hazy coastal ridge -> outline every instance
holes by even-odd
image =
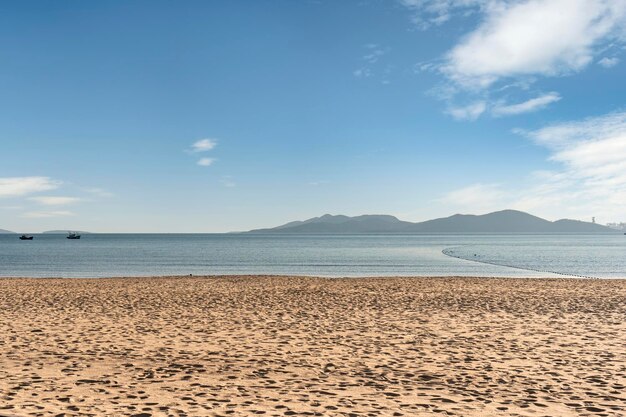
[[[391,215],[365,215],[353,217],[328,214],[303,221],[295,221],[277,227],[253,230],[249,233],[293,233],[298,234],[319,233],[340,234],[363,233],[532,233],[618,233],[614,229],[594,223],[567,219],[563,219],[552,222],[527,213],[515,210],[504,210],[481,215],[469,215],[457,214],[449,217],[436,219],[417,223],[402,221]]]
[[[68,234],[69,232],[69,230],[51,230],[42,232],[44,234]],[[72,230],[73,233],[81,234],[87,234],[90,232],[84,231],[80,231]]]
[[[276,227],[250,230],[246,233],[335,234],[364,234],[379,233],[383,234],[402,233],[408,234],[469,233],[618,233],[619,230],[595,223],[569,219],[562,219],[555,221],[551,221],[517,210],[502,210],[481,215],[465,214],[457,214],[447,217],[415,223],[399,220],[396,216],[386,215],[368,215],[352,216],[327,214],[301,221],[293,221]],[[65,234],[69,231],[63,229],[40,232],[44,234]],[[7,230],[0,229],[0,233],[15,233]],[[82,234],[87,234],[87,231],[73,231]]]

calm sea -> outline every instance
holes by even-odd
[[[16,235],[0,235],[0,276],[25,277],[80,277],[239,274],[283,274],[329,276],[494,276],[517,277],[560,276],[556,274],[604,278],[626,277],[626,237],[622,234],[608,235],[351,235],[347,236],[204,234],[86,234],[79,240],[67,240],[64,235],[35,235],[34,241],[19,241]]]

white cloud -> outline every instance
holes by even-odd
[[[505,208],[510,208],[528,211],[552,219],[567,217],[588,220],[594,215],[602,223],[626,220],[626,112],[619,112],[580,121],[559,123],[533,131],[520,132],[550,152],[549,160],[556,165],[554,170],[532,173],[524,186],[514,185],[497,187],[478,184],[448,193],[441,201],[475,211],[490,211]],[[485,200],[479,197],[485,195]]]
[[[204,139],[196,141],[193,145],[192,143],[192,151],[195,152],[204,152],[212,150],[217,145],[217,141],[213,139]]]
[[[581,70],[593,60],[594,48],[604,42],[624,36],[626,17],[626,3],[622,0],[536,0],[514,1],[488,1],[488,7],[483,7],[484,19],[476,29],[470,33],[446,55],[447,62],[441,69],[450,79],[467,88],[485,88],[502,78],[534,75],[553,76]]]
[[[82,200],[82,199],[75,197],[51,196],[38,196],[36,197],[30,197],[29,199],[43,205],[52,206],[67,205],[76,203]]]
[[[212,150],[217,145],[217,141],[213,139],[203,139],[195,142],[192,146],[192,152],[197,153],[202,152],[206,152]],[[202,166],[209,166],[213,164],[216,160],[215,158],[203,157],[196,161],[197,165]]]
[[[523,131],[519,130],[517,131],[533,139],[537,144],[554,149],[559,149],[566,148],[576,143],[581,143],[594,138],[602,138],[618,136],[622,134],[626,131],[626,112],[617,112],[599,117],[594,117],[579,121],[558,123],[533,131]]]
[[[505,194],[499,184],[481,184],[479,183],[448,192],[439,201],[451,206],[462,208],[466,210],[471,210],[467,213],[481,213],[485,211],[493,211],[498,209],[499,205]]]
[[[212,165],[215,161],[217,159],[213,158],[202,158],[197,161],[197,165],[202,166],[208,166]]]
[[[557,188],[551,195],[559,195],[560,205],[570,205],[586,211],[588,215],[610,220],[623,221],[626,214],[624,207],[626,207],[626,112],[620,112],[573,122],[560,123],[526,134],[537,143],[548,148],[551,152],[550,160],[563,167],[560,171],[552,174],[551,183]]]
[[[618,64],[620,60],[619,59],[619,58],[614,57],[608,58],[610,57],[605,57],[601,59],[598,62],[599,65],[605,68],[611,68]]]
[[[607,51],[621,49],[626,45],[626,1],[622,0],[397,0],[411,12],[415,23],[423,29],[442,24],[453,18],[465,18],[465,22],[477,21],[476,26],[465,33],[448,52],[439,59],[416,65],[416,71],[438,71],[446,80],[432,91],[438,99],[447,103],[447,113],[458,119],[474,120],[491,107],[491,115],[498,116],[517,114],[539,110],[556,101],[559,94],[541,96],[523,103],[508,105],[499,96],[503,91],[513,88],[525,90],[542,77],[562,76],[581,71]],[[481,112],[479,106],[458,106],[457,98],[464,94],[463,101],[485,102],[486,109]],[[599,65],[608,68],[620,62],[618,57],[606,57],[596,61]],[[472,20],[466,18],[472,14]]]
[[[0,197],[17,197],[43,191],[46,191],[58,188],[61,184],[60,180],[59,182],[48,177],[40,177],[35,176],[31,177],[0,177]]]
[[[496,116],[501,116],[514,115],[536,111],[545,108],[550,104],[561,100],[561,96],[555,92],[551,92],[528,100],[517,104],[498,104],[492,109],[492,113]]]
[[[549,127],[526,133],[537,143],[547,147],[552,151],[551,160],[563,164],[566,168],[569,177],[578,180],[584,185],[593,187],[594,194],[598,193],[607,194],[614,192],[626,192],[626,112],[622,112],[594,118],[590,118],[582,121],[556,124]],[[621,190],[614,187],[622,187]]]
[[[486,102],[482,101],[478,101],[469,105],[461,107],[452,107],[447,110],[447,113],[453,117],[458,120],[476,120],[480,115],[484,113],[487,107]]]
[[[75,213],[68,211],[29,211],[31,212],[26,212],[21,215],[21,217],[26,218],[42,218],[61,217],[74,216]]]

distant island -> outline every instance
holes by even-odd
[[[328,214],[302,221],[296,221],[272,228],[252,230],[246,233],[316,234],[438,234],[461,233],[618,233],[614,229],[594,223],[575,220],[563,219],[552,222],[524,212],[515,210],[505,210],[481,215],[470,215],[456,214],[452,216],[416,223],[404,221],[390,215],[364,215],[352,217],[341,215],[332,215]]]
[[[40,232],[43,234],[68,234],[68,230],[51,230],[49,231]],[[0,234],[16,234],[16,232],[11,231],[3,229],[0,229]],[[91,232],[81,231],[76,231],[72,230],[72,232],[79,234],[88,234]]]

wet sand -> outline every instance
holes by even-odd
[[[0,279],[0,415],[13,416],[351,416],[626,416],[626,280],[435,278],[335,279],[275,277],[212,277],[206,278],[50,279]]]

